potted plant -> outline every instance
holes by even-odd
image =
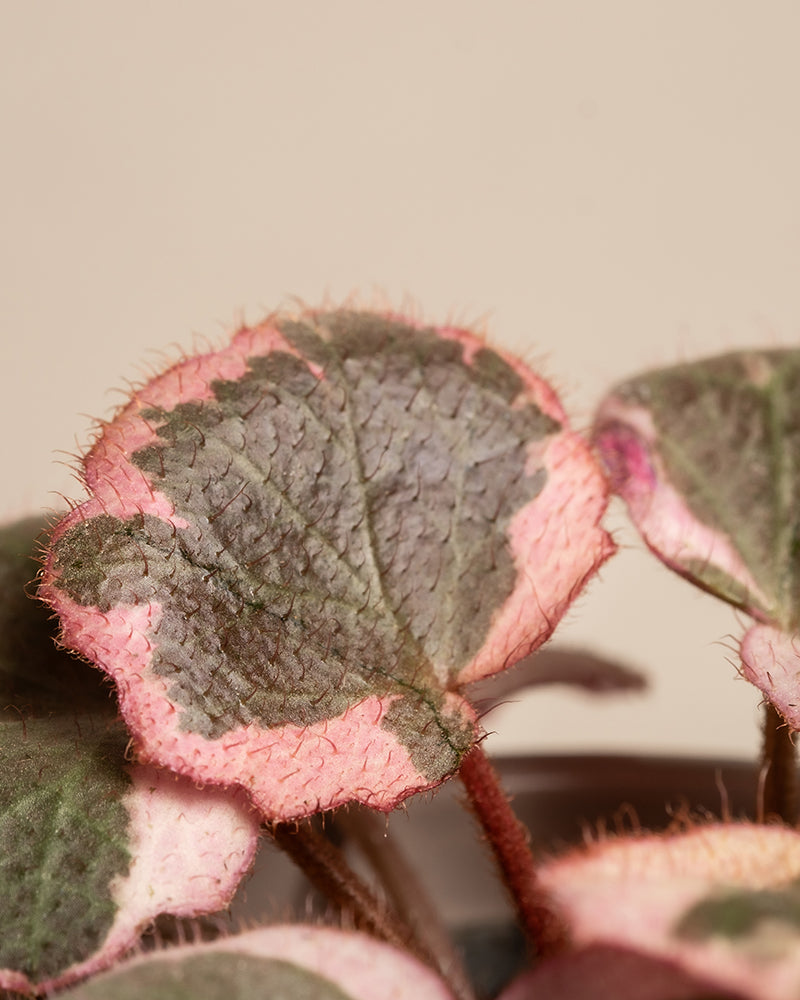
[[[523,363],[460,328],[429,327],[392,315],[342,310],[271,316],[221,349],[183,359],[136,391],[111,422],[101,425],[81,467],[87,495],[40,537],[41,573],[30,585],[34,523],[10,526],[2,536],[3,627],[0,664],[4,693],[0,878],[8,913],[0,947],[0,986],[12,995],[105,996],[423,997],[472,999],[477,992],[412,869],[374,819],[457,774],[511,899],[528,951],[526,970],[494,992],[505,1000],[545,997],[792,997],[800,995],[800,836],[795,830],[793,730],[800,727],[793,637],[797,629],[797,353],[751,351],[643,375],[612,391],[598,412],[592,442],[571,431],[554,390]],[[602,521],[610,489],[622,495],[647,544],[675,570],[740,608],[755,622],[741,642],[742,671],[767,697],[762,822],[694,821],[678,832],[616,836],[550,858],[537,856],[480,741],[492,686],[549,680],[555,666],[576,683],[637,684],[629,673],[591,659],[527,659],[549,639],[572,600],[615,549]],[[238,935],[217,935],[204,916],[225,909],[252,864],[260,837],[284,849],[339,912],[338,926],[280,924]],[[202,941],[127,956],[161,913],[192,920]],[[347,844],[377,872],[377,888],[354,870]]]

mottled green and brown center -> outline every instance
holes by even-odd
[[[381,316],[340,312],[278,324],[292,349],[250,358],[243,378],[213,383],[213,397],[146,412],[158,439],[131,455],[134,463],[175,507],[179,529],[149,514],[125,521],[103,515],[69,529],[55,546],[58,586],[79,603],[102,608],[151,602],[162,609],[154,631],[153,671],[167,678],[185,730],[211,738],[247,723],[306,725],[336,716],[367,696],[400,695],[383,723],[400,731],[404,743],[434,724],[463,752],[474,734],[444,715],[443,698],[452,677],[483,646],[494,612],[514,589],[516,570],[506,534],[513,515],[542,491],[547,473],[529,468],[530,445],[561,429],[525,395],[521,378],[503,358],[485,347],[466,360],[461,342]]]
[[[763,617],[790,631],[800,627],[800,374],[800,352],[795,350],[741,351],[645,374],[618,387],[613,394],[625,404],[646,409],[653,423],[656,448],[669,481],[701,522],[726,535],[770,603],[770,607],[759,610]],[[727,578],[718,568],[698,561],[683,568],[702,586],[737,605],[744,603],[742,582]]]

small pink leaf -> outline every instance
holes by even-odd
[[[585,444],[567,428],[551,388],[517,361],[490,349],[466,330],[421,328],[396,317],[343,311],[274,318],[257,328],[241,330],[227,349],[185,360],[144,387],[103,431],[84,462],[91,497],[56,528],[40,594],[60,613],[63,641],[105,669],[117,682],[122,710],[142,756],[203,781],[241,784],[268,818],[289,819],[355,799],[386,811],[416,790],[434,786],[455,771],[479,735],[474,714],[459,690],[463,684],[499,671],[545,641],[581,586],[614,547],[598,523],[606,504],[606,486]]]

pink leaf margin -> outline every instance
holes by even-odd
[[[260,822],[243,793],[217,788],[199,788],[190,780],[148,765],[131,765],[132,788],[123,801],[130,818],[129,831],[132,860],[129,871],[112,885],[111,892],[118,909],[114,922],[98,950],[87,959],[75,963],[56,976],[36,983],[14,970],[0,970],[0,988],[27,993],[49,993],[107,968],[135,946],[141,934],[160,913],[190,918],[222,910],[229,905],[241,881],[253,865],[258,842]]]
[[[491,347],[516,373],[525,387],[512,405],[521,406],[530,401],[562,428],[544,444],[535,441],[529,445],[526,473],[532,475],[543,466],[548,477],[543,491],[514,515],[509,532],[509,542],[517,573],[515,588],[496,613],[484,645],[456,677],[457,685],[470,684],[506,669],[544,644],[586,583],[616,551],[616,545],[601,525],[609,500],[608,484],[590,446],[580,435],[570,429],[564,409],[553,387],[516,357],[496,347]],[[464,345],[464,361],[471,364],[478,350],[489,346],[485,340],[468,331],[447,327],[437,332]]]
[[[158,605],[121,606],[102,613],[96,607],[79,605],[59,592],[53,602],[62,616],[62,641],[105,670],[116,681],[121,711],[136,741],[139,757],[199,781],[240,786],[248,792],[256,808],[270,821],[295,819],[354,800],[382,811],[390,811],[410,795],[437,785],[419,772],[402,742],[380,724],[394,697],[369,697],[348,708],[341,716],[304,727],[289,725],[266,730],[256,725],[242,726],[212,740],[180,730],[178,712],[169,699],[167,682],[149,669],[154,649],[149,636],[161,613]],[[466,701],[456,694],[447,694],[444,708],[474,725],[476,715]]]
[[[720,890],[777,888],[800,877],[800,832],[790,828],[743,823],[713,823],[674,835],[648,835],[608,840],[567,854],[544,865],[540,873],[541,882],[565,917],[577,948],[604,945],[628,949],[672,963],[689,973],[758,1000],[782,1000],[800,993],[800,935],[791,943],[775,939],[784,953],[768,958],[764,952],[750,953],[741,941],[717,936],[701,942],[680,938],[675,932],[676,925],[692,906]]]
[[[608,493],[606,482],[588,446],[579,435],[563,429],[546,447],[543,456],[536,445],[531,445],[529,463],[534,470],[543,459],[547,473],[547,481],[541,493],[517,512],[510,525],[509,540],[518,575],[514,590],[495,614],[489,634],[482,648],[458,676],[458,682],[464,684],[485,678],[513,664],[539,647],[550,637],[570,606],[589,580],[616,550],[616,545],[600,523],[607,507]]]
[[[628,405],[612,395],[604,401],[597,413],[594,436],[595,445],[609,474],[612,489],[624,500],[634,523],[648,546],[665,564],[682,575],[691,575],[691,565],[711,565],[739,584],[747,595],[744,609],[756,618],[763,618],[771,602],[761,589],[727,535],[704,523],[694,515],[685,500],[670,483],[657,449],[657,433],[650,414],[644,407]]]
[[[767,624],[756,624],[746,632],[740,644],[741,673],[744,678],[759,688],[783,717],[792,730],[800,730],[800,686],[798,682],[800,675],[800,636]]]
[[[433,971],[409,955],[361,933],[328,927],[283,924],[254,930],[205,944],[185,945],[138,957],[106,975],[105,980],[111,989],[115,974],[135,970],[139,965],[185,961],[203,955],[244,955],[290,963],[334,984],[352,1000],[454,1000],[453,995]],[[269,980],[265,979],[264,995],[269,995]]]
[[[213,742],[181,732],[162,680],[148,670],[152,654],[151,629],[161,610],[156,606],[111,609],[108,613],[78,605],[60,591],[52,562],[46,559],[39,594],[62,618],[62,641],[104,669],[118,684],[122,712],[143,758],[205,781],[233,782],[246,788],[266,817],[292,819],[354,799],[387,812],[410,794],[436,785],[420,774],[401,741],[377,727],[391,704],[391,698],[367,698],[336,719],[304,728],[288,726],[269,732],[247,725]],[[562,427],[559,432],[529,446],[527,471],[531,476],[544,465],[548,476],[543,492],[514,515],[508,537],[517,572],[515,588],[495,614],[483,648],[446,686],[455,688],[504,670],[547,640],[579,591],[616,548],[600,524],[609,497],[605,480],[586,442],[567,428],[564,412],[553,389],[515,357],[491,347],[519,375],[524,387],[513,406],[531,401]],[[313,321],[322,314],[310,310],[293,317],[274,315],[255,328],[240,328],[227,348],[182,360],[135,392],[131,401],[101,431],[84,460],[84,482],[93,495],[54,526],[52,544],[78,523],[105,514],[121,518],[150,514],[176,527],[187,527],[170,502],[131,461],[133,453],[158,439],[157,431],[142,414],[152,407],[171,409],[179,403],[211,398],[214,379],[242,377],[249,358],[280,350],[299,356],[278,328],[288,318]],[[482,336],[448,325],[436,333],[461,345],[468,365],[487,344]],[[447,692],[444,710],[474,725],[474,712],[458,693]],[[280,787],[263,781],[265,766],[281,768]],[[319,791],[308,791],[309,772],[323,778]],[[422,324],[385,312],[384,317],[423,328]],[[450,664],[436,664],[442,679],[450,677]],[[360,759],[342,749],[349,746],[366,755]]]
[[[76,524],[104,514],[122,519],[144,514],[152,515],[178,527],[188,527],[187,521],[176,517],[174,505],[165,495],[154,489],[144,472],[132,463],[131,458],[135,452],[158,441],[157,429],[142,415],[149,409],[162,408],[169,411],[182,403],[206,400],[213,398],[212,383],[217,380],[241,378],[247,370],[247,358],[266,355],[276,350],[299,356],[275,325],[276,317],[271,317],[257,328],[241,328],[228,346],[220,350],[194,356],[186,356],[133,393],[131,401],[118,411],[111,421],[100,425],[94,443],[82,460],[83,482],[92,496],[56,524],[52,537],[54,542]]]

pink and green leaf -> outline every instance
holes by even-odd
[[[434,786],[455,771],[480,734],[474,713],[460,692],[462,685],[497,672],[543,643],[585,581],[614,548],[598,523],[606,504],[605,483],[585,444],[568,429],[553,391],[540,378],[464,330],[424,328],[392,316],[342,311],[273,318],[255,329],[242,329],[225,350],[182,361],[144,387],[102,432],[83,463],[91,496],[55,529],[41,593],[60,615],[63,641],[103,668],[116,680],[123,713],[142,756],[199,780],[244,786],[266,818],[287,820],[354,799],[387,810],[415,791]]]
[[[625,500],[633,520],[650,548],[668,565],[704,589],[748,612],[758,622],[743,654],[744,672],[796,728],[800,715],[793,704],[800,701],[800,690],[793,678],[798,666],[790,666],[780,685],[772,674],[783,670],[800,624],[800,350],[743,351],[648,373],[618,386],[601,405],[596,422],[595,440],[615,491]],[[767,654],[759,659],[754,656],[756,649]]]
[[[259,827],[242,796],[214,790],[201,793],[187,780],[126,761],[128,735],[97,673],[55,647],[46,610],[24,592],[35,569],[31,549],[40,524],[29,520],[0,531],[0,763],[0,894],[5,902],[0,923],[0,988],[29,992],[52,988],[108,965],[135,944],[143,928],[162,912],[197,914],[224,908],[253,858]]]
[[[211,944],[184,946],[142,956],[63,994],[64,1000],[138,1000],[143,997],[156,997],[160,1000],[252,1000],[255,996],[290,1000],[453,1000],[452,994],[431,970],[408,955],[364,935],[321,927],[277,926],[219,940]]]
[[[800,832],[785,827],[744,824],[718,824],[698,827],[680,835],[652,835],[601,842],[552,861],[541,871],[541,879],[564,915],[577,948],[621,949],[665,962],[689,975],[716,985],[722,995],[740,995],[755,1000],[778,1000],[800,994]],[[673,993],[653,993],[653,997],[673,997]]]
[[[800,519],[800,351],[739,352],[649,373],[618,386],[601,405],[596,424],[596,440],[615,488],[627,502],[636,523],[648,543],[663,560],[696,583],[754,615],[787,631],[800,627],[800,565],[796,554]]]

